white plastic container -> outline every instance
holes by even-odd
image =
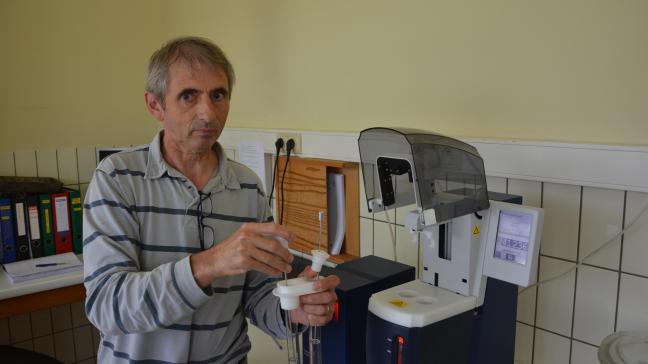
[[[277,286],[273,291],[274,295],[280,298],[280,302],[282,310],[292,310],[299,307],[299,299],[301,296],[317,292],[314,287],[315,280],[310,280],[303,277],[298,277],[284,281],[282,280],[277,282]],[[320,280],[322,277],[319,277]]]
[[[323,265],[330,256],[329,254],[321,250],[311,250],[312,257],[311,268],[313,271],[318,273],[321,272],[322,267]]]
[[[648,364],[648,332],[619,331],[608,336],[602,341],[598,351],[598,358],[601,364]]]

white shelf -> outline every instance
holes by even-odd
[[[76,272],[67,273],[15,284],[12,284],[11,280],[4,269],[0,269],[0,300],[41,292],[63,287],[79,284],[83,282],[83,270]],[[83,254],[77,254],[77,257],[83,262]]]
[[[2,269],[0,272],[0,300],[31,294],[63,287],[79,284],[83,282],[83,273],[82,271],[63,274],[16,284],[12,284],[10,279],[5,271]]]

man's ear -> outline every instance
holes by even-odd
[[[162,104],[155,95],[147,91],[146,90],[145,95],[145,103],[148,111],[156,120],[160,121],[164,121],[164,108]]]

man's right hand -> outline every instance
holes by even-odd
[[[272,237],[279,236],[290,242],[296,237],[284,227],[273,223],[245,223],[230,237],[209,249],[191,256],[190,261],[193,275],[198,285],[202,288],[209,286],[216,278],[244,273],[252,270],[261,272],[271,275],[276,275],[290,272],[293,258],[292,254],[276,240]]]

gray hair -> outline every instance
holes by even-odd
[[[228,80],[228,86],[230,96],[235,80],[235,76],[233,68],[223,51],[216,45],[207,39],[198,37],[180,37],[169,41],[163,45],[160,49],[153,53],[149,61],[146,78],[146,90],[154,95],[161,103],[164,107],[164,98],[169,79],[169,70],[172,64],[179,61],[185,62],[192,68],[198,65],[207,65],[216,68],[220,68],[226,73]]]

